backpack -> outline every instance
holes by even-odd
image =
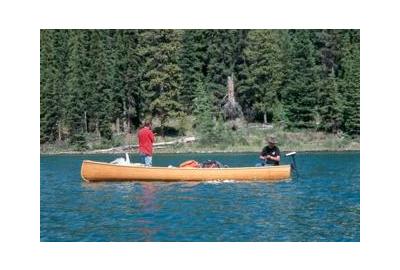
[[[220,162],[213,160],[208,160],[202,163],[202,168],[220,168],[224,167]]]

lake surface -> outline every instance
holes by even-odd
[[[359,152],[344,152],[334,153],[323,152],[319,153],[298,153],[296,160],[300,176],[289,181],[274,183],[208,182],[196,184],[184,183],[136,183],[132,182],[112,183],[86,183],[80,179],[80,168],[82,160],[86,159],[109,162],[123,155],[75,155],[41,156],[40,237],[42,241],[252,241],[360,241],[360,161]],[[215,159],[230,166],[253,166],[257,161],[258,153],[246,153],[230,154],[159,154],[153,157],[153,166],[177,165],[188,159],[202,160]],[[131,153],[131,162],[139,162],[138,156]],[[283,163],[290,163],[290,159],[283,157]]]

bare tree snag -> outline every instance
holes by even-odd
[[[223,109],[225,119],[230,120],[234,120],[243,116],[243,113],[241,107],[237,101],[236,103],[234,92],[234,87],[233,74],[230,76],[228,76],[227,85],[227,102],[224,104]]]

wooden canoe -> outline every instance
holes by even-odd
[[[195,168],[143,167],[128,165],[120,165],[84,160],[81,169],[81,175],[82,179],[89,182],[112,181],[199,181],[222,180],[257,181],[276,181],[289,179],[291,174],[291,169],[290,165],[286,165],[266,167],[248,167],[226,168]]]

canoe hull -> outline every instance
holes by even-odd
[[[199,181],[222,180],[255,181],[277,181],[290,179],[291,171],[290,165],[275,166],[267,167],[254,167],[232,168],[178,168],[156,167],[141,167],[126,165],[119,165],[85,160],[82,164],[81,171],[82,180],[90,182],[113,181]]]

